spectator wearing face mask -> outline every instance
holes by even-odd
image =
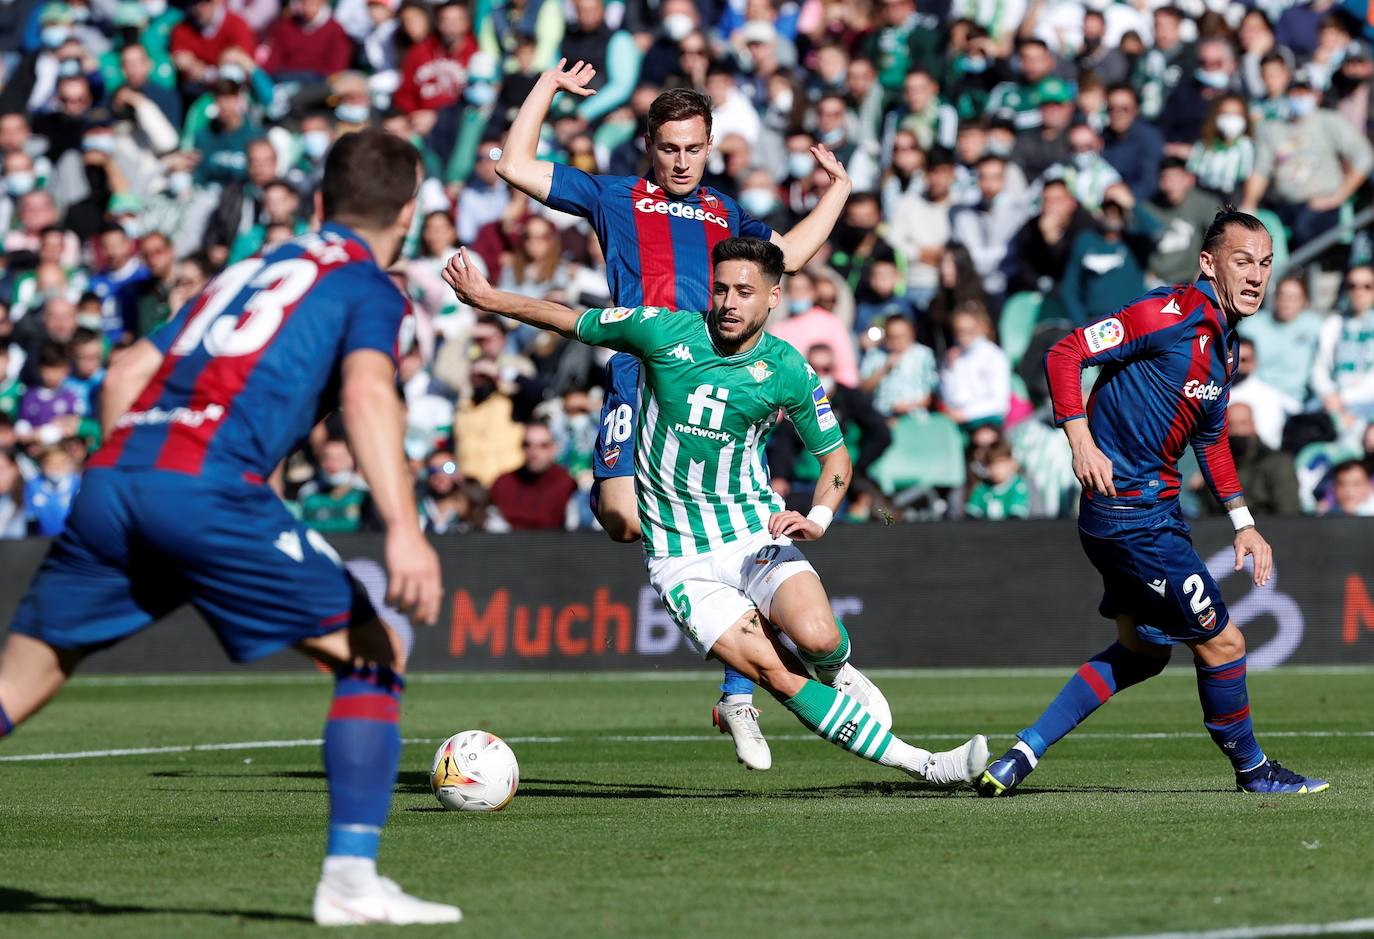
[[[196,134],[191,148],[199,153],[200,157],[193,174],[197,185],[217,184],[223,186],[242,181],[248,176],[248,148],[253,141],[263,136],[262,128],[250,117],[243,84],[231,79],[219,79],[211,89],[216,109],[216,116]]]
[[[1123,306],[1145,291],[1145,270],[1158,228],[1147,214],[1135,211],[1134,200],[1126,185],[1118,183],[1106,195],[1102,209],[1096,216],[1096,226],[1079,234],[1074,242],[1059,291],[1059,297],[1068,316],[1078,326]]]
[[[1256,144],[1255,171],[1244,185],[1242,209],[1252,212],[1262,204],[1272,209],[1292,232],[1292,243],[1296,248],[1336,226],[1341,206],[1362,187],[1374,166],[1374,150],[1366,136],[1356,131],[1333,110],[1319,108],[1320,97],[1309,76],[1299,75],[1294,81],[1288,99],[1295,118],[1290,123],[1268,122],[1260,127]]]
[[[964,246],[970,255],[983,287],[990,297],[1002,297],[1007,289],[1004,264],[1009,246],[1024,220],[1020,202],[1005,190],[1007,161],[999,157],[985,156],[978,162],[977,173],[980,200],[977,205],[955,208],[951,214],[951,239]]]
[[[186,6],[187,18],[174,28],[171,35],[170,46],[173,61],[185,84],[207,86],[215,79],[223,53],[230,48],[237,48],[250,57],[257,43],[252,30],[244,20],[227,8],[227,0],[194,0]]]
[[[1235,202],[1255,168],[1255,148],[1245,99],[1238,95],[1227,95],[1215,100],[1203,126],[1201,139],[1193,144],[1187,160],[1188,169],[1196,176],[1198,185],[1214,194],[1222,202]]]
[[[1227,417],[1229,446],[1235,462],[1237,474],[1244,490],[1247,506],[1257,515],[1301,515],[1298,480],[1292,455],[1277,451],[1267,445],[1258,435],[1251,405],[1233,401],[1228,408]],[[1209,514],[1220,515],[1225,511],[1209,493],[1200,500]]]
[[[1227,40],[1217,38],[1202,41],[1198,46],[1197,65],[1191,76],[1182,79],[1171,95],[1158,121],[1167,143],[1188,146],[1197,140],[1208,111],[1217,99],[1239,88],[1235,51]]]
[[[1063,179],[1048,179],[1041,189],[1040,212],[1026,222],[1016,237],[1015,248],[1011,256],[1016,261],[1008,292],[1038,292],[1047,297],[1054,291],[1063,278],[1076,236],[1093,226],[1092,219],[1079,205]]]
[[[934,150],[927,155],[923,191],[907,193],[900,198],[889,213],[889,240],[906,261],[908,294],[917,305],[923,307],[934,294],[938,286],[940,260],[951,235],[952,187],[954,179],[953,155],[947,150]]]
[[[104,261],[91,278],[91,289],[102,302],[102,326],[106,339],[116,345],[126,333],[137,334],[137,306],[143,283],[151,276],[138,254],[135,243],[124,229],[116,225],[108,225],[100,232],[99,241]]]
[[[1084,122],[1076,122],[1069,130],[1067,137],[1070,149],[1068,161],[1047,171],[1047,175],[1053,174],[1063,179],[1073,197],[1086,212],[1096,212],[1101,208],[1107,191],[1123,183],[1120,173],[1102,156],[1102,139],[1091,126]]]
[[[320,445],[318,457],[319,468],[315,478],[302,486],[297,495],[300,518],[308,527],[323,533],[350,533],[372,529],[370,495],[364,483],[357,474],[353,456],[347,442],[341,438],[329,438]]]
[[[851,332],[833,313],[817,304],[814,278],[803,269],[788,277],[785,293],[786,318],[769,324],[770,332],[787,342],[804,355],[812,346],[825,345],[831,348],[834,356],[836,381],[851,388],[859,383],[857,357]]]
[[[442,449],[429,456],[417,500],[423,532],[436,535],[456,535],[482,531],[503,532],[510,530],[499,514],[489,512],[487,493],[475,481],[464,479],[451,452]]]

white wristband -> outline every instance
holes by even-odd
[[[1236,509],[1230,510],[1228,514],[1233,524],[1234,529],[1238,532],[1244,528],[1251,527],[1255,527],[1255,521],[1248,507],[1243,506]]]
[[[807,516],[809,520],[819,525],[823,533],[827,531],[834,518],[834,512],[829,507],[819,504],[812,507]]]

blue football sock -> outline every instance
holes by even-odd
[[[325,727],[323,751],[330,801],[330,810],[327,855],[376,858],[381,831],[389,811],[401,749],[401,740],[398,725],[400,695],[404,686],[403,680],[386,667],[370,665],[337,672],[335,694]]]
[[[1117,642],[1083,664],[1033,725],[1017,735],[1034,751],[1036,758],[1042,757],[1049,747],[1066,735],[1116,693],[1160,673],[1167,664],[1168,658],[1138,655]]]
[[[13,731],[14,726],[4,709],[2,704],[0,704],[0,739],[7,736]]]
[[[728,666],[725,665],[723,681],[720,688],[724,696],[737,695],[752,695],[754,688],[753,682],[742,674]]]
[[[1245,655],[1232,662],[1210,667],[1195,662],[1199,696],[1203,710],[1204,724],[1213,740],[1232,763],[1237,772],[1248,771],[1264,763],[1265,757],[1254,735],[1248,699]]]

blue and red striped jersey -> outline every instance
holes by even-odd
[[[773,230],[744,212],[735,200],[707,186],[684,198],[675,199],[647,177],[594,176],[566,165],[556,163],[547,204],[552,208],[581,216],[591,223],[605,254],[612,301],[618,306],[656,305],[673,310],[708,311],[712,297],[711,251],[718,242],[733,235],[769,240]]]
[[[171,320],[149,337],[164,355],[161,366],[90,462],[90,466],[169,470],[195,475],[264,479],[322,417],[337,408],[341,362],[354,351],[375,350],[397,359],[402,324],[409,312],[409,303],[377,263],[367,245],[347,228],[330,222],[320,232],[304,234],[262,256],[242,260],[221,273]]]
[[[1188,444],[1192,444],[1206,482],[1220,503],[1242,494],[1227,436],[1226,414],[1238,338],[1219,309],[1211,284],[1202,279],[1195,284],[1159,287],[1108,317],[1075,330],[1050,348],[1045,361],[1056,426],[1086,416],[1081,389],[1081,370],[1087,366],[1103,366],[1085,408],[1093,440],[1111,462],[1118,504],[1143,504],[1178,496],[1180,485],[1179,460]],[[1113,502],[1093,493],[1094,501]]]

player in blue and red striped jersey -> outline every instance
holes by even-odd
[[[332,669],[337,681],[324,732],[323,754],[330,799],[327,852],[313,907],[319,924],[457,922],[459,909],[410,897],[376,871],[375,860],[401,753],[398,717],[404,664],[388,630],[325,539],[292,518],[265,479],[323,416],[339,406],[358,462],[385,525],[390,598],[426,622],[435,620],[442,596],[438,558],[420,531],[403,449],[404,411],[395,386],[399,338],[409,305],[383,270],[396,260],[413,217],[420,174],[419,154],[406,141],[380,131],[365,131],[342,138],[327,155],[318,204],[325,222],[321,230],[228,268],[171,321],[111,364],[103,389],[102,418],[107,443],[92,459],[63,535],[57,539],[16,612],[0,663],[0,738],[55,696],[82,658],[126,638],[187,602],[200,611],[233,661],[250,661],[291,645]]]
[[[593,176],[570,166],[538,160],[539,131],[558,91],[584,97],[596,93],[589,85],[596,71],[582,61],[565,70],[565,60],[541,76],[512,124],[496,171],[509,183],[547,206],[587,218],[597,235],[605,255],[612,302],[619,307],[660,306],[668,310],[708,311],[712,304],[711,249],[726,237],[743,236],[769,240],[783,249],[786,271],[798,271],[827,240],[850,194],[850,181],[841,163],[823,145],[811,148],[818,165],[830,176],[831,183],[812,212],[784,235],[748,215],[734,199],[702,183],[712,143],[710,99],[687,88],[660,93],[649,109],[645,144],[652,170],[644,177]],[[629,543],[641,537],[634,485],[634,458],[641,366],[635,357],[618,353],[608,361],[601,427],[594,455],[593,509],[611,539]],[[753,684],[727,666],[720,700],[712,711],[715,725],[733,737],[740,762],[752,769],[768,769],[772,760],[752,703]]]
[[[1117,623],[1117,641],[1080,667],[1037,721],[1019,734],[1017,744],[987,768],[977,787],[983,796],[1003,795],[1024,780],[1047,750],[1115,694],[1163,671],[1174,644],[1186,644],[1193,654],[1204,724],[1214,741],[1231,762],[1240,791],[1308,794],[1328,789],[1327,781],[1304,777],[1266,758],[1254,736],[1248,701],[1244,637],[1229,617],[1217,584],[1192,545],[1179,505],[1179,460],[1188,444],[1194,448],[1205,482],[1233,520],[1236,572],[1252,556],[1254,585],[1264,586],[1272,570],[1272,553],[1245,504],[1226,435],[1226,412],[1237,353],[1237,324],[1262,306],[1272,263],[1272,242],[1260,220],[1227,206],[1218,213],[1206,232],[1199,259],[1201,275],[1194,284],[1158,288],[1108,317],[1073,331],[1046,353],[1046,367],[1056,423],[1064,429],[1072,448],[1074,472],[1083,486],[1079,525],[1084,550],[1104,580],[1101,614]],[[1084,410],[1081,388],[1081,370],[1089,365],[1103,368]]]

